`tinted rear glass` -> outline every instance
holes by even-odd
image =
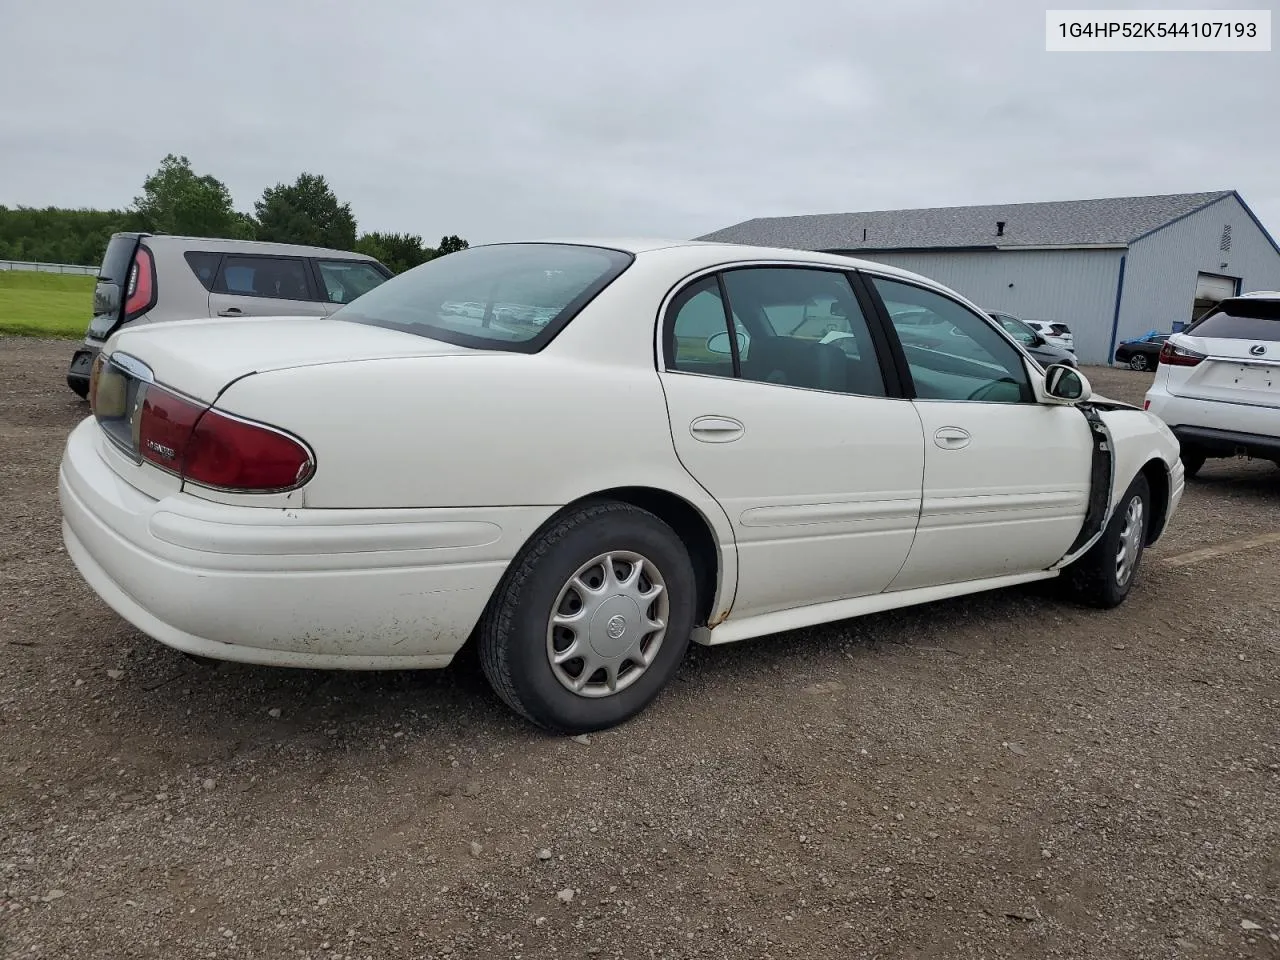
[[[461,345],[528,352],[540,348],[584,306],[632,262],[631,254],[609,249],[565,244],[503,244],[465,249],[435,259],[386,281],[332,315],[340,319],[397,329]]]
[[[1253,301],[1234,301],[1223,305],[1221,312],[1208,315],[1193,325],[1185,332],[1190,335],[1199,337],[1261,341],[1280,341],[1280,302],[1274,301],[1257,300]]]
[[[138,243],[138,236],[132,235],[114,235],[108,243],[98,275],[100,280],[113,282],[122,286],[125,282],[132,264],[133,255]]]
[[[212,290],[222,255],[218,253],[190,251],[184,254],[186,261],[197,278],[207,290]]]

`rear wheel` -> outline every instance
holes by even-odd
[[[653,514],[628,504],[610,501],[590,504],[567,513],[539,535],[511,565],[482,620],[478,640],[483,671],[497,694],[516,712],[546,729],[574,733],[603,729],[622,722],[646,707],[672,678],[688,646],[696,609],[695,577],[687,549],[674,531]]]
[[[1065,570],[1063,575],[1066,588],[1075,599],[1086,605],[1105,609],[1114,608],[1123,602],[1133,585],[1145,546],[1148,519],[1151,514],[1149,485],[1145,477],[1139,474],[1126,491],[1101,537],[1087,553]]]
[[[1130,368],[1136,371],[1146,371],[1149,367],[1149,361],[1146,355],[1139,353],[1131,356],[1128,362]]]

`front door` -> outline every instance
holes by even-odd
[[[327,316],[329,311],[314,290],[306,260],[302,258],[255,255],[225,255],[222,262],[209,297],[210,315],[225,317],[272,316]]]
[[[899,336],[917,397],[914,402],[923,426],[925,453],[922,514],[910,556],[889,589],[900,590],[1045,570],[1066,553],[1083,525],[1089,496],[1092,441],[1087,422],[1079,409],[1036,402],[1023,356],[991,323],[952,298],[913,284],[872,276],[871,282]],[[913,336],[923,309],[947,332],[926,344]]]
[[[732,617],[746,617],[791,607],[879,593],[894,579],[909,554],[919,511],[925,448],[920,420],[910,400],[888,398],[879,352],[847,277],[841,271],[783,267],[736,268],[693,281],[673,298],[664,319],[662,384],[666,395],[675,449],[688,472],[721,503],[732,524],[738,548],[739,575]]]

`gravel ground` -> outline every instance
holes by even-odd
[[[346,674],[198,665],[128,628],[81,583],[61,547],[55,478],[63,437],[86,411],[60,382],[72,344],[0,338],[0,943],[5,957],[304,958],[513,957],[1280,957],[1280,542],[1198,559],[1188,552],[1280,530],[1280,473],[1269,465],[1217,462],[1190,488],[1168,537],[1147,555],[1136,591],[1122,609],[1104,614],[1060,604],[1042,586],[969,598],[691,654],[672,689],[633,723],[585,740],[547,737],[511,717],[470,666],[417,674]],[[1140,401],[1148,375],[1091,368],[1097,390]]]

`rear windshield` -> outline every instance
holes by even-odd
[[[465,249],[430,261],[386,281],[335,312],[334,318],[401,330],[464,346],[532,352],[546,344],[579,310],[632,263],[632,255],[616,250],[578,245],[530,243],[483,246]]]
[[[1235,300],[1221,304],[1219,311],[1207,315],[1188,329],[1185,333],[1198,337],[1263,341],[1280,341],[1280,301],[1258,300]]]

